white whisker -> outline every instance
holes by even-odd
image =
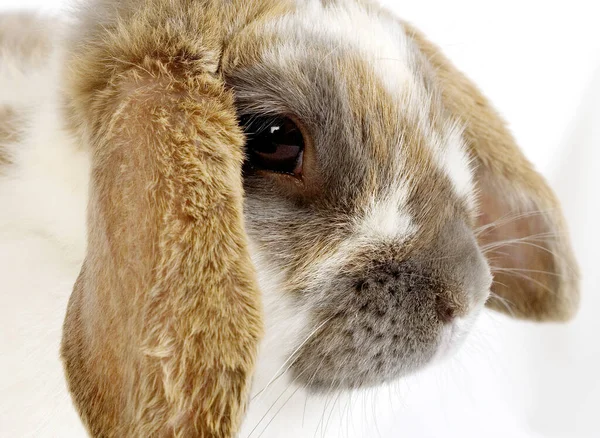
[[[289,356],[275,373],[268,383],[252,398],[252,401],[263,393],[274,382],[287,372],[292,365],[294,357],[299,350],[328,322],[333,318],[330,317],[317,326],[305,339]],[[288,362],[291,363],[281,372]],[[260,401],[259,397],[256,401]]]

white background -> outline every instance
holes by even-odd
[[[561,197],[583,273],[583,294],[582,309],[574,322],[568,325],[538,325],[512,321],[497,315],[487,315],[493,322],[491,331],[487,325],[475,337],[490,369],[480,366],[481,354],[470,363],[469,354],[463,354],[459,366],[466,370],[463,391],[473,399],[471,404],[453,403],[452,394],[443,396],[449,401],[448,415],[458,415],[480,425],[471,427],[457,420],[456,430],[446,430],[445,436],[476,437],[472,432],[488,425],[491,437],[505,423],[519,422],[526,436],[600,437],[600,317],[599,270],[597,253],[600,249],[598,191],[600,168],[600,16],[596,9],[597,1],[507,0],[386,0],[387,4],[402,18],[412,22],[443,48],[447,55],[480,86],[508,121],[525,153],[548,178]],[[58,11],[67,2],[59,0],[0,0],[0,8],[33,8]]]

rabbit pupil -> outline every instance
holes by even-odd
[[[252,170],[261,170],[298,176],[301,174],[301,163],[304,146],[304,138],[299,128],[290,118],[285,117],[243,116],[240,121],[246,135],[246,165]]]

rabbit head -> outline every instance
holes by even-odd
[[[246,226],[266,305],[267,336],[264,343],[291,363],[289,368],[295,381],[314,390],[372,385],[410,373],[458,346],[484,304],[517,316],[541,320],[569,318],[576,306],[576,272],[557,203],[543,179],[531,168],[501,120],[477,89],[414,29],[373,4],[352,1],[300,2],[292,12],[241,31],[227,44],[221,67],[225,80],[236,96],[236,106],[247,136],[247,161],[244,174]]]

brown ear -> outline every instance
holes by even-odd
[[[578,268],[572,252],[565,223],[556,197],[542,176],[537,173],[518,147],[504,122],[475,85],[453,66],[439,50],[410,25],[405,25],[408,33],[428,60],[435,72],[436,81],[442,92],[442,98],[447,109],[465,125],[465,136],[476,164],[476,181],[480,196],[480,210],[478,240],[493,270],[494,282],[488,306],[516,317],[542,321],[551,320],[567,320],[574,315],[579,302],[578,279]]]
[[[235,115],[233,100],[213,71],[219,51],[213,46],[220,40],[202,20],[211,14],[201,10],[203,2],[164,2],[161,8],[154,2],[137,2],[136,15],[110,22],[84,22],[82,36],[76,41],[69,59],[68,96],[72,118],[90,151],[92,168],[88,214],[88,248],[84,264],[71,297],[64,326],[62,351],[68,383],[76,405],[92,436],[121,437],[180,436],[235,437],[245,406],[262,327],[260,297],[247,248],[242,211],[243,199],[241,175],[243,140]]]

